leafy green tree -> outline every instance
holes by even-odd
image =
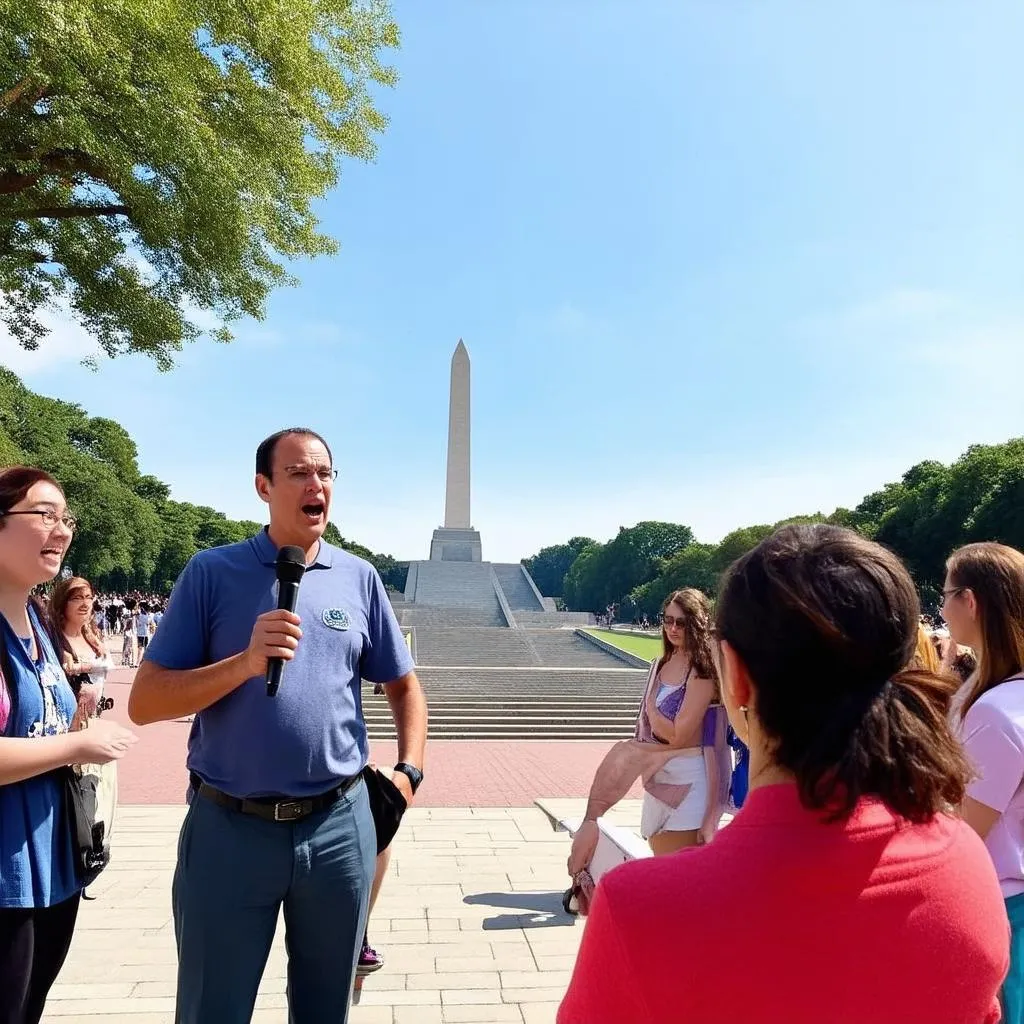
[[[716,578],[715,587],[720,576],[732,563],[755,547],[775,530],[774,526],[764,524],[738,529],[726,535],[716,547],[711,559],[711,565],[715,573]]]
[[[634,615],[636,610],[629,604],[628,596],[633,590],[654,578],[662,569],[666,561],[693,541],[693,534],[689,527],[676,524],[652,521],[643,521],[630,528],[620,528],[619,534],[603,548],[601,559],[604,607],[611,603],[622,605],[622,615]]]
[[[291,281],[282,264],[286,260],[335,252],[335,242],[318,231],[311,205],[335,186],[343,158],[371,159],[385,119],[373,104],[370,89],[395,83],[395,72],[380,62],[383,51],[398,46],[398,31],[384,0],[195,0],[191,3],[108,3],[101,0],[0,0],[0,291],[7,298],[0,314],[21,346],[34,350],[46,334],[37,314],[48,304],[61,298],[108,355],[143,352],[166,370],[179,349],[202,333],[193,310],[209,311],[221,325],[214,337],[230,340],[229,324],[243,316],[261,317],[269,290]]]
[[[588,546],[594,543],[592,539],[584,537],[574,537],[564,544],[552,545],[541,549],[536,555],[522,560],[524,565],[543,595],[558,599],[564,597],[564,583],[566,574],[580,552]]]
[[[672,592],[686,588],[698,589],[711,596],[717,588],[718,572],[715,566],[717,546],[693,542],[669,559],[658,576],[633,591],[630,598],[638,613],[654,618],[658,614],[665,599]]]
[[[566,607],[571,610],[603,611],[607,603],[603,601],[604,589],[601,578],[601,555],[605,545],[593,543],[584,548],[573,562],[564,578],[564,599]]]
[[[39,466],[54,474],[64,487],[71,509],[80,522],[69,553],[67,567],[102,589],[168,592],[190,558],[202,548],[240,541],[257,533],[261,527],[257,522],[230,519],[214,508],[174,501],[166,484],[138,470],[136,444],[116,421],[88,415],[76,405],[38,395],[27,389],[15,375],[0,367],[0,466],[17,461]],[[394,586],[400,576],[404,587],[404,571],[390,556],[378,555],[357,544],[347,542],[331,527],[338,543],[361,554],[391,576]]]

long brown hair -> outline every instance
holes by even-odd
[[[977,653],[978,661],[974,683],[962,708],[963,715],[986,692],[1005,680],[1024,671],[1024,553],[1000,543],[984,542],[967,545],[956,550],[946,562],[949,583],[955,588],[971,589],[977,604],[982,643]]]
[[[893,553],[850,530],[826,525],[789,525],[778,530],[733,565],[724,577],[716,610],[717,631],[744,663],[755,688],[753,712],[769,739],[772,760],[794,774],[801,801],[807,808],[824,809],[831,821],[849,816],[862,796],[875,796],[907,820],[923,821],[963,800],[970,768],[946,718],[956,681],[910,666],[916,650],[920,609],[917,592],[907,570]]]
[[[50,632],[61,648],[71,653],[70,645],[64,633],[65,616],[68,603],[84,591],[94,595],[93,589],[86,579],[78,577],[70,577],[57,584],[52,593],[49,604]],[[82,627],[82,636],[98,656],[102,657],[105,652],[102,642],[94,627],[92,613]]]
[[[712,627],[710,603],[704,593],[691,587],[672,592],[663,604],[662,615],[674,603],[683,609],[685,622],[683,626],[684,648],[693,669],[699,678],[717,681],[717,674],[712,653]],[[659,662],[659,669],[670,659],[675,650],[668,637],[666,628],[662,623],[663,655]]]

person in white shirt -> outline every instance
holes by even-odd
[[[147,603],[140,604],[139,611],[135,617],[135,632],[138,648],[140,660],[147,647],[151,633],[151,626],[154,622]]]

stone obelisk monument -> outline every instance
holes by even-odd
[[[467,350],[461,338],[453,354],[451,364],[445,507],[444,526],[434,531],[429,559],[448,561],[482,561],[480,534],[472,528],[470,508],[470,413],[471,407],[470,362]]]

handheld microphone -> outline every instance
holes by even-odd
[[[306,567],[305,554],[299,546],[285,546],[279,550],[276,561],[276,576],[279,590],[277,607],[294,613],[296,607],[300,583]],[[267,693],[268,697],[275,697],[281,681],[284,665],[284,658],[270,658],[268,662],[266,677]]]

